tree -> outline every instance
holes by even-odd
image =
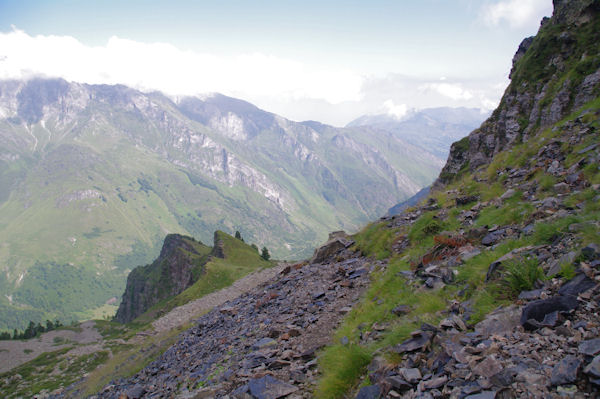
[[[30,321],[28,326],[24,332],[23,337],[25,339],[27,339],[35,337],[36,333],[36,326],[34,322],[32,321]]]
[[[254,244],[251,244],[251,246],[257,253],[259,250],[259,249],[256,244],[252,243]]]
[[[235,238],[241,240],[243,243],[244,241],[244,239],[242,237],[240,232],[238,231],[236,231],[235,234]]]
[[[54,330],[55,327],[53,322],[49,320],[46,320],[46,331],[50,331]]]
[[[261,256],[264,260],[268,261],[270,259],[270,255],[268,250],[265,245],[262,249]]]

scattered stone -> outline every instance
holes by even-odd
[[[398,316],[402,316],[411,312],[412,310],[412,308],[410,306],[406,305],[399,305],[392,309],[392,313]]]
[[[570,192],[570,186],[567,184],[563,182],[562,182],[554,185],[554,191],[559,194],[565,194]]]
[[[399,373],[404,379],[405,380],[410,383],[416,383],[420,381],[422,377],[420,370],[416,368],[400,368]]]
[[[391,377],[387,377],[385,381],[394,389],[395,389],[401,392],[405,391],[412,388],[412,384],[406,381],[399,376],[389,376]]]
[[[497,374],[502,371],[502,364],[493,357],[490,356],[485,359],[474,367],[472,369],[474,374],[480,375],[484,377],[489,378]]]
[[[595,356],[600,353],[600,338],[584,341],[580,343],[578,349],[579,353],[583,354],[587,356]]]
[[[254,348],[256,350],[275,346],[277,345],[277,341],[271,338],[265,338],[267,337],[257,340],[253,346],[253,350]]]
[[[356,399],[379,399],[381,396],[381,388],[377,385],[369,385],[371,386],[366,386],[361,388],[355,398]]]
[[[590,375],[596,378],[600,378],[600,355],[594,358],[591,363],[586,366],[584,370],[585,373]]]
[[[518,299],[525,300],[535,300],[540,298],[543,291],[543,289],[534,289],[536,290],[527,291],[523,291],[519,294]]]
[[[592,243],[583,248],[582,247],[581,253],[583,256],[585,260],[590,261],[595,259],[600,256],[600,246],[594,243]]]
[[[277,399],[288,395],[298,390],[298,388],[293,385],[283,382],[269,375],[257,379],[253,379],[248,382],[248,388],[251,394],[257,399]]]
[[[126,394],[129,399],[138,399],[142,397],[146,392],[146,389],[142,386],[138,384],[139,385],[135,385],[132,389],[128,390]]]
[[[465,399],[495,399],[496,397],[496,392],[494,391],[484,391],[482,392],[477,394],[466,396]]]
[[[469,195],[471,196],[466,196],[458,197],[455,199],[457,207],[458,206],[462,206],[479,200],[479,196],[473,195]]]
[[[411,338],[394,347],[393,351],[397,353],[412,352],[418,350],[422,350],[428,346],[433,336],[432,332],[418,331],[413,333],[413,338]]]
[[[500,196],[501,201],[502,200],[505,200],[510,198],[514,196],[516,194],[516,190],[511,188],[510,188]]]
[[[551,385],[562,385],[574,383],[577,379],[577,375],[581,364],[581,360],[574,356],[568,355],[555,365],[552,370],[551,379]]]
[[[578,294],[582,293],[595,286],[596,282],[588,277],[584,274],[579,274],[572,279],[566,283],[559,289],[558,293],[559,295],[575,297],[576,298]]]
[[[430,390],[439,388],[445,384],[448,380],[448,376],[444,375],[440,377],[436,377],[429,380],[425,381],[422,382],[424,388]]]

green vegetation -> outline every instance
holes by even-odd
[[[394,232],[390,229],[386,228],[384,223],[372,223],[367,226],[359,233],[353,237],[356,243],[356,247],[360,249],[365,256],[372,256],[379,260],[384,259],[389,257],[391,253],[391,247],[394,237]]]
[[[267,244],[271,256],[278,259],[301,259],[311,255],[313,248],[326,239],[328,232],[341,229],[355,231],[369,220],[385,212],[392,203],[410,196],[405,187],[395,185],[390,168],[403,173],[418,185],[427,185],[436,177],[438,167],[427,155],[406,151],[405,144],[386,135],[365,134],[364,128],[329,129],[309,134],[306,126],[290,122],[284,131],[274,122],[272,128],[262,122],[273,119],[271,114],[256,110],[256,115],[239,115],[259,119],[263,128],[249,140],[235,140],[200,123],[168,98],[155,93],[146,97],[159,112],[132,111],[112,103],[106,95],[116,88],[105,87],[99,97],[91,86],[87,108],[75,112],[73,124],[56,123],[62,117],[47,110],[44,127],[34,119],[27,129],[19,118],[1,119],[0,124],[0,151],[16,155],[18,159],[0,161],[0,262],[7,271],[0,279],[0,329],[25,328],[30,320],[38,321],[58,317],[66,321],[92,317],[96,309],[122,293],[127,274],[132,268],[150,263],[158,254],[165,232],[174,232],[197,237],[208,243],[214,230],[243,232],[245,242],[253,242],[260,248]],[[54,265],[70,265],[80,273],[83,292],[93,291],[90,298],[82,292],[73,292],[64,304],[52,300],[63,315],[32,305],[19,306],[5,297],[13,295],[21,282],[26,284],[37,261],[52,272]],[[251,176],[241,176],[231,173],[216,160],[224,154]],[[53,297],[53,287],[45,288],[33,280],[27,295]],[[91,285],[87,274],[94,275],[105,288],[103,297]],[[172,128],[171,123],[186,127],[185,132]],[[33,137],[38,142],[34,151],[31,145]],[[190,140],[183,146],[179,138]],[[157,120],[158,113],[167,119]]]
[[[100,351],[71,358],[67,354],[73,347],[68,347],[52,352],[47,352],[24,364],[8,372],[0,374],[0,390],[5,398],[30,397],[43,391],[48,392],[61,387],[66,387],[80,378],[82,373],[90,372],[108,360],[110,354],[106,351]]]
[[[514,297],[515,297],[522,291],[532,290],[538,281],[543,281],[545,278],[544,272],[538,264],[537,259],[527,259],[517,258],[516,260],[508,261],[503,266],[505,270],[502,282],[511,292]]]
[[[423,213],[412,225],[401,228],[389,228],[386,222],[372,223],[355,236],[356,249],[373,258],[387,261],[387,267],[372,275],[371,286],[335,332],[333,344],[324,349],[319,359],[319,365],[322,375],[315,393],[316,398],[340,398],[367,382],[361,380],[365,375],[366,367],[375,356],[383,356],[392,367],[401,360],[388,349],[404,340],[424,322],[435,324],[444,316],[442,312],[451,300],[468,301],[470,310],[469,326],[474,325],[499,306],[511,303],[519,292],[531,289],[546,278],[536,259],[517,257],[500,265],[499,277],[485,283],[489,265],[515,249],[531,246],[551,244],[565,235],[575,232],[578,246],[600,241],[600,230],[597,225],[600,214],[596,191],[590,188],[564,196],[565,205],[580,209],[578,216],[559,217],[536,223],[531,234],[512,237],[463,262],[457,269],[455,280],[441,289],[426,289],[405,279],[400,272],[416,267],[435,247],[445,241],[438,236],[446,231],[451,233],[465,227],[458,223],[458,215],[473,204],[455,207],[455,196],[476,195],[483,201],[493,200],[481,209],[473,227],[518,225],[522,227],[534,221],[535,206],[519,190],[501,202],[495,200],[505,192],[506,170],[518,166],[525,167],[548,139],[559,135],[563,124],[578,117],[587,109],[600,110],[600,101],[596,100],[557,124],[558,129],[548,129],[524,143],[496,155],[490,165],[472,173],[464,172],[442,190],[429,193],[442,209]],[[537,183],[539,199],[554,194],[554,185],[561,180],[542,172],[537,171],[525,179]],[[597,137],[588,138],[575,146],[568,143],[563,144],[563,152],[568,155],[597,142]],[[597,165],[584,167],[585,179],[590,183],[598,180],[600,174]],[[392,252],[393,243],[407,238],[410,244],[406,250],[399,254]],[[573,264],[563,264],[561,268],[561,277],[569,280],[575,273]],[[399,304],[410,306],[411,312],[402,316],[395,316],[391,310]],[[573,155],[565,161],[569,166],[582,158]],[[361,338],[375,333],[376,339],[372,340]],[[342,337],[348,338],[348,345],[340,344]]]

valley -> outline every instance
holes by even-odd
[[[130,270],[155,258],[165,235],[179,232],[209,243],[215,230],[240,231],[248,241],[262,247],[266,245],[277,259],[302,259],[334,229],[357,230],[363,223],[386,212],[388,208],[433,181],[444,160],[390,132],[373,130],[368,126],[337,128],[314,122],[292,122],[240,100],[216,94],[204,98],[188,97],[173,100],[160,93],[143,93],[124,86],[88,85],[49,79],[33,79],[29,81],[7,81],[0,83],[0,207],[0,329],[24,328],[30,320],[60,319],[65,323],[114,313]],[[461,111],[450,124],[467,134]],[[465,126],[474,127],[473,119],[466,119]]]
[[[68,398],[377,399],[441,399],[596,398],[600,391],[600,33],[600,3],[595,0],[555,0],[551,17],[543,19],[535,36],[524,38],[513,57],[509,83],[497,108],[464,138],[459,130],[476,120],[479,111],[465,108],[420,110],[400,119],[382,115],[362,116],[341,129],[314,122],[293,122],[261,110],[248,103],[219,95],[177,99],[118,86],[89,86],[53,80],[34,81],[35,90],[17,81],[1,87],[0,105],[17,113],[0,121],[3,156],[2,183],[12,190],[0,206],[0,259],[8,259],[1,286],[7,293],[0,305],[14,312],[34,312],[58,306],[65,315],[80,311],[68,305],[86,297],[85,308],[102,305],[98,292],[115,296],[116,317],[71,323],[27,340],[0,340],[0,392],[6,397]],[[13,241],[19,236],[53,238],[66,223],[64,208],[89,224],[66,245],[84,250],[71,260],[47,242],[39,246],[42,259],[25,266],[11,255],[17,248],[27,254],[27,241]],[[435,166],[451,141],[447,161],[436,171]],[[57,107],[60,117],[42,118]],[[24,222],[37,223],[35,234]],[[52,131],[44,141],[40,128]],[[159,216],[146,218],[149,207]],[[31,99],[45,98],[44,107]],[[87,115],[84,129],[78,116]],[[429,130],[437,133],[418,141]]]

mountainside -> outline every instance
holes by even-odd
[[[465,138],[452,145],[449,158],[438,179],[438,183],[447,183],[459,172],[466,170],[473,171],[482,166],[490,163],[495,155],[517,144],[526,142],[540,131],[557,123],[571,112],[598,96],[598,87],[600,80],[600,58],[599,51],[600,23],[596,17],[600,5],[597,1],[583,2],[564,2],[567,6],[557,0],[559,12],[554,14],[552,19],[544,19],[537,35],[523,40],[514,56],[512,69],[510,73],[511,83],[505,92],[499,106],[482,126]]]
[[[431,182],[443,164],[439,158],[389,134],[371,135],[367,128],[340,129],[312,122],[296,123],[259,109],[249,103],[216,94],[203,98],[184,98],[174,101],[159,93],[144,93],[122,86],[88,85],[48,79],[0,82],[0,328],[24,327],[29,320],[86,318],[106,311],[122,292],[129,268],[150,262],[158,254],[163,236],[169,233],[189,234],[207,243],[213,230],[241,231],[249,242],[268,246],[274,256],[282,259],[303,257],[333,229],[354,229]],[[53,282],[56,268],[82,282],[62,300],[54,282],[46,284],[38,276],[47,276]]]
[[[487,116],[482,110],[462,107],[458,108],[441,107],[420,110],[404,118],[399,119],[390,114],[372,115],[365,115],[350,122],[346,127],[368,127],[380,132],[391,133],[393,136],[424,149],[445,160],[451,144],[461,139],[481,124]]]
[[[312,260],[289,267],[268,283],[207,313],[161,356],[132,376],[111,382],[98,392],[98,397],[150,397],[154,396],[274,398],[295,397],[340,398],[452,398],[597,397],[600,386],[600,332],[597,315],[600,304],[600,119],[599,42],[600,2],[591,0],[555,1],[553,18],[544,21],[537,36],[519,47],[511,82],[499,107],[481,128],[453,146],[447,165],[426,200],[397,215],[382,218],[354,236],[334,235]],[[566,89],[541,102],[554,83]],[[518,96],[541,99],[512,108]],[[561,47],[560,42],[570,38],[570,47]]]
[[[600,5],[597,0],[554,0],[553,18],[544,20],[536,37],[524,40],[516,53],[511,83],[497,109],[480,128],[453,145],[446,167],[425,199],[397,215],[383,217],[351,236],[336,231],[309,261],[279,267],[277,275],[196,318],[192,325],[182,323],[167,336],[152,327],[95,322],[103,340],[65,345],[0,375],[0,388],[6,397],[30,396],[40,392],[51,397],[146,398],[154,397],[211,398],[418,398],[514,399],[519,398],[598,398],[600,387],[600,122]],[[12,345],[0,358],[23,352],[23,347]],[[37,345],[37,339],[24,344]]]

